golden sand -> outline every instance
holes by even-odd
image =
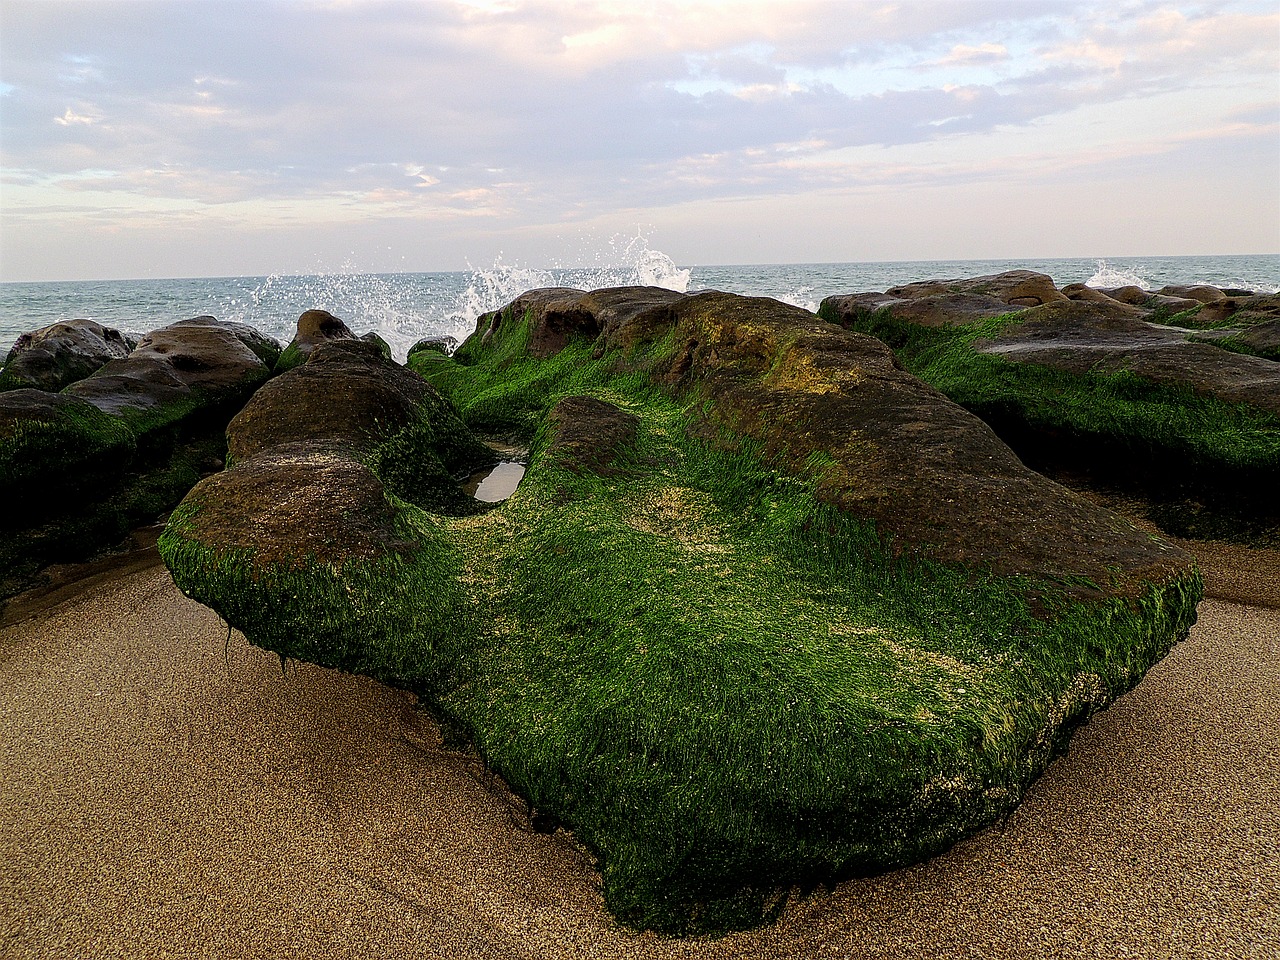
[[[1195,630],[1139,686],[1086,726],[1008,820],[925,864],[841,885],[792,904],[774,926],[715,940],[672,940],[621,929],[604,910],[591,861],[566,834],[533,833],[521,803],[471,758],[443,748],[438,731],[403,694],[365,679],[279,659],[231,636],[213,613],[179,595],[162,565],[133,561],[33,607],[15,607],[0,635],[0,957],[603,958],[1070,957],[1280,958],[1280,611],[1206,600]]]

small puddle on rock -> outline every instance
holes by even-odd
[[[491,467],[472,474],[462,485],[463,491],[477,500],[489,503],[496,503],[506,500],[513,494],[524,475],[526,467],[527,450],[491,443],[491,447],[503,457],[498,463]]]

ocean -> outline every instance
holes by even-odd
[[[379,332],[400,358],[420,338],[447,335],[462,340],[474,330],[477,316],[505,304],[525,290],[551,285],[590,289],[631,284],[657,285],[680,291],[714,289],[746,295],[770,296],[814,311],[825,296],[874,291],[917,280],[974,277],[1014,269],[1030,269],[1050,275],[1059,286],[1081,281],[1097,288],[1134,284],[1153,290],[1165,285],[1202,283],[1269,293],[1280,291],[1280,255],[931,261],[711,266],[680,266],[662,252],[634,243],[606,262],[587,267],[533,268],[499,262],[487,269],[454,272],[374,274],[347,271],[323,274],[250,277],[0,283],[0,357],[20,334],[66,318],[88,318],[135,335],[199,314],[247,323],[285,344],[292,338],[299,313],[311,308],[325,309],[345,320],[356,333]]]

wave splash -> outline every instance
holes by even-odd
[[[1085,284],[1093,289],[1106,288],[1117,288],[1125,286],[1137,286],[1145,290],[1150,288],[1150,282],[1139,274],[1135,270],[1122,267],[1114,267],[1103,259],[1097,259],[1095,273],[1086,280]]]
[[[630,285],[660,286],[686,292],[691,271],[679,268],[668,255],[651,247],[645,234],[628,237],[617,235],[591,254],[595,262],[587,266],[528,267],[498,258],[491,266],[466,273],[376,274],[361,272],[347,262],[337,271],[300,276],[275,275],[257,280],[254,286],[223,298],[213,311],[221,318],[244,321],[286,343],[294,337],[296,317],[306,309],[324,309],[343,319],[357,335],[372,330],[385,339],[398,359],[403,360],[414,343],[426,337],[451,337],[460,342],[473,332],[479,316],[504,306],[524,291],[540,287],[563,286],[585,289]]]
[[[681,292],[687,292],[691,274],[690,269],[682,269],[666,254],[650,246],[646,235],[638,233],[632,237],[615,236],[609,241],[608,249],[595,252],[595,264],[588,266],[533,268],[505,262],[500,256],[490,268],[472,270],[470,281],[458,297],[455,305],[444,315],[450,326],[445,332],[460,342],[473,332],[478,317],[501,307],[528,290],[547,287],[569,287],[587,290],[630,285],[657,286]]]

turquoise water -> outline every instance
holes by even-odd
[[[1021,267],[1049,274],[1060,286],[1078,281],[1102,288],[1134,283],[1152,290],[1168,284],[1202,283],[1267,292],[1280,291],[1280,255],[1151,258],[984,260],[713,266],[679,266],[662,253],[643,247],[618,263],[582,268],[533,268],[504,264],[469,272],[380,274],[342,273],[317,275],[146,280],[0,283],[0,349],[7,350],[19,334],[63,319],[85,317],[136,335],[178,320],[203,314],[250,324],[284,343],[291,339],[299,313],[311,308],[325,309],[344,319],[357,333],[379,331],[401,356],[421,337],[450,335],[462,340],[473,331],[478,315],[501,306],[528,288],[557,285],[591,288],[629,284],[652,284],[679,290],[717,289],[747,295],[771,296],[812,310],[828,295],[873,291],[916,280],[973,277]]]

